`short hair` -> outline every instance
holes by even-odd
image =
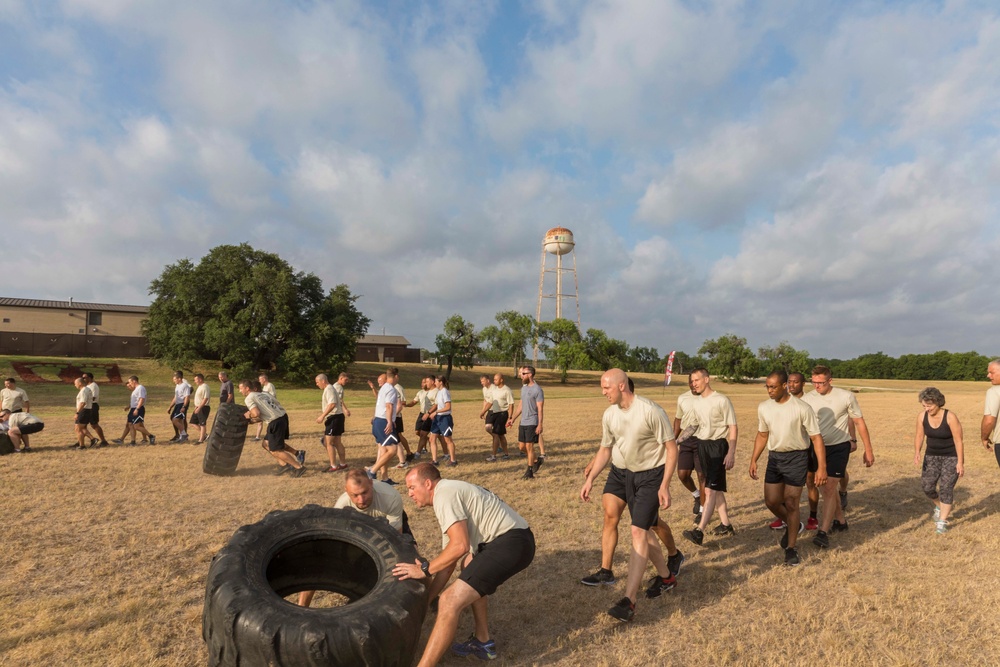
[[[74,384],[75,386],[84,384],[83,378],[79,377],[78,377],[74,379]]]
[[[16,383],[15,379],[13,377],[9,377],[5,379],[5,382]]]
[[[225,380],[228,380],[228,374],[225,370],[221,370],[218,375]]]
[[[204,380],[204,375],[201,373],[196,373],[194,376],[195,380],[196,379]]]
[[[329,382],[328,376],[324,373],[320,373],[315,377],[316,381],[321,379],[324,381]]]
[[[443,375],[442,375],[435,378],[436,381],[441,381],[441,382],[445,388],[449,388],[450,390],[450,383],[447,377]]]
[[[817,365],[812,369],[811,374],[816,375],[824,376],[828,378],[832,378],[832,373],[831,369],[827,366],[823,365]]]
[[[358,468],[353,468],[347,471],[345,479],[345,485],[347,481],[352,481],[360,484],[366,481],[370,482],[372,481],[365,470]]]
[[[397,376],[399,375],[399,371],[397,367],[388,367],[387,372]]]
[[[628,389],[630,393],[635,393],[635,385],[633,381],[630,377],[627,377]]]
[[[256,383],[249,379],[243,379],[238,382],[239,387],[245,386],[252,391],[257,391],[255,388]]]
[[[788,374],[783,370],[779,369],[771,372],[767,377],[769,379],[773,377],[777,377],[782,384],[787,383],[788,378]]]
[[[434,481],[440,480],[441,476],[438,468],[429,462],[423,462],[411,467],[409,474],[407,475],[414,474],[419,481],[429,480]]]
[[[82,375],[88,379],[88,380],[93,381],[94,377],[92,373],[88,372],[84,372]]]
[[[258,378],[263,378],[266,380],[268,380],[269,379],[267,374],[265,373],[259,373]]]
[[[918,398],[921,403],[928,402],[933,403],[939,407],[943,407],[945,404],[945,397],[941,391],[934,387],[927,387],[920,392]]]
[[[173,373],[173,377],[175,378],[182,379],[184,376],[183,372],[179,370],[178,370]]]
[[[350,377],[348,373],[344,372],[342,372],[338,375],[338,379],[344,378],[348,378]]]
[[[491,376],[487,374],[482,374],[481,377],[481,379],[485,379],[489,381],[492,381],[492,376]]]
[[[129,377],[128,380],[131,381],[138,383],[139,379],[140,378],[136,375],[133,375]]]
[[[424,376],[423,379],[428,379],[432,381],[434,381],[436,378],[437,377],[432,374],[428,374]]]
[[[702,367],[697,367],[689,372],[689,378],[695,374],[699,374],[703,375],[707,378],[711,378],[709,372],[706,368]]]
[[[525,366],[521,367],[526,371],[530,373],[532,377],[534,377],[536,373],[536,369],[532,366],[525,365]]]
[[[804,384],[805,380],[805,375],[800,372],[790,372],[792,373],[788,373],[788,379],[790,379],[794,376],[798,376],[802,381]]]
[[[996,358],[998,359],[994,359],[988,363],[988,367],[991,366],[996,365],[1000,366],[1000,358]]]

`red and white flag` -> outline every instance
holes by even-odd
[[[671,381],[672,373],[672,369],[676,351],[674,350],[669,354],[665,369],[665,373],[664,386],[669,386]]]

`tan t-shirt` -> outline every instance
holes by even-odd
[[[82,402],[83,404],[82,409],[91,409],[92,407],[93,399],[91,391],[85,386],[80,389],[76,398],[75,406],[79,407]]]
[[[403,504],[400,494],[388,484],[380,481],[373,481],[373,501],[365,510],[360,509],[351,502],[349,495],[345,492],[338,499],[335,504],[335,508],[351,508],[359,512],[375,518],[384,518],[395,530],[402,531],[402,524]]]
[[[990,440],[995,444],[1000,444],[1000,385],[994,385],[987,391],[985,403],[984,415],[991,415],[998,418],[997,422],[992,432]]]
[[[428,390],[421,389],[417,393],[415,397],[420,413],[425,413],[429,412],[434,402]],[[436,396],[436,389],[435,391],[435,398]]]
[[[823,441],[826,446],[838,445],[850,441],[848,426],[849,419],[861,418],[862,414],[857,400],[851,391],[832,386],[830,392],[823,396],[815,390],[804,395],[803,400],[811,406],[815,412],[818,420]]]
[[[245,399],[245,404],[248,410],[252,410],[255,406],[258,409],[260,418],[263,422],[268,423],[286,414],[286,412],[272,395],[262,392],[250,392]]]
[[[689,426],[697,423],[695,414],[690,403],[698,398],[689,390],[677,397],[677,408],[675,418],[680,420],[680,426],[681,432]]]
[[[508,412],[514,401],[512,390],[506,384],[502,386],[493,385],[493,390],[491,396],[493,403],[491,410],[493,413]]]
[[[91,391],[92,397],[92,402],[99,404],[100,400],[99,398],[100,394],[100,389],[96,382],[91,382],[85,386]]]
[[[812,408],[802,400],[790,395],[786,403],[779,403],[771,399],[761,402],[758,407],[758,431],[769,434],[767,445],[769,451],[783,452],[804,450],[808,448],[809,440],[803,437],[803,431],[809,436],[820,434],[820,429],[816,415]]]
[[[338,383],[331,383],[323,390],[322,397],[321,410],[325,412],[331,403],[335,405],[326,416],[343,414],[343,387]]]
[[[665,443],[675,440],[666,412],[657,404],[642,396],[635,396],[627,411],[616,405],[609,406],[602,417],[603,433],[601,447],[612,447],[612,464],[636,473],[664,466],[666,459]],[[616,462],[616,450],[617,448],[621,463]]]
[[[210,389],[207,383],[203,383],[197,386],[194,397],[194,404],[197,406],[207,406],[210,400]]]
[[[11,428],[15,427],[20,429],[23,426],[34,424],[41,423],[41,420],[29,413],[22,412],[20,413],[11,414],[8,419],[7,424]]]
[[[699,425],[694,437],[703,440],[712,440],[727,439],[729,434],[729,427],[737,424],[735,413],[732,403],[728,397],[714,390],[710,396],[697,395],[690,403],[691,410],[694,414],[694,422]]]
[[[470,552],[475,555],[480,544],[490,542],[510,530],[529,528],[528,523],[516,512],[489,490],[463,481],[443,479],[437,483],[434,493],[433,505],[443,536],[443,548],[450,542],[446,531],[455,523],[463,520],[467,521],[470,546]]]
[[[276,390],[272,382],[268,382],[264,384],[263,383],[261,391],[270,395],[276,398]]]
[[[0,390],[0,409],[11,410],[12,412],[16,410],[23,409],[23,403],[29,401],[28,396],[24,390],[18,387],[11,389],[5,387]]]

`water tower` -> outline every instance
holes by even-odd
[[[562,306],[564,299],[574,299],[576,306],[576,325],[579,330],[581,326],[578,283],[574,250],[575,243],[572,231],[563,227],[554,227],[546,232],[542,246],[541,264],[536,322],[542,322],[542,305],[544,299],[555,299],[555,318],[564,318]],[[555,292],[546,293],[545,286],[546,274],[555,273]],[[572,292],[564,292],[563,281],[564,273],[572,273],[573,285]],[[573,261],[572,268],[563,268],[563,256],[573,254]],[[550,255],[555,257],[555,268],[547,267],[547,259]],[[538,346],[536,341],[534,352],[534,358],[537,363]]]

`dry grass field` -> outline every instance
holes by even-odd
[[[687,557],[677,588],[655,601],[639,600],[635,622],[623,626],[604,613],[623,593],[624,577],[614,589],[589,589],[577,582],[599,564],[600,505],[578,501],[581,471],[597,447],[604,402],[596,374],[577,373],[563,386],[552,373],[538,375],[546,391],[545,438],[548,459],[533,482],[521,481],[522,462],[484,463],[488,441],[477,415],[481,402],[475,372],[457,372],[455,422],[460,465],[443,473],[490,487],[530,521],[539,549],[531,568],[503,586],[491,602],[491,626],[502,664],[615,665],[805,665],[985,665],[1000,662],[1000,639],[994,625],[1000,599],[997,464],[978,444],[977,432],[986,383],[937,383],[968,433],[967,476],[959,483],[950,533],[936,536],[912,460],[913,427],[922,383],[834,380],[838,386],[863,388],[859,399],[873,437],[877,464],[866,470],[857,456],[851,463],[850,532],[832,536],[832,548],[822,553],[806,538],[801,545],[802,566],[785,569],[762,497],[762,482],[752,482],[746,471],[756,425],[756,405],[767,397],[761,384],[714,386],[734,399],[740,426],[739,448],[728,495],[736,536],[720,539],[708,536],[700,549],[679,538],[690,522],[690,496],[674,481],[675,506],[663,513]],[[0,547],[0,665],[198,665],[207,659],[200,633],[204,583],[211,558],[241,525],[257,521],[271,510],[332,503],[343,489],[341,475],[320,473],[319,390],[281,389],[277,397],[289,407],[294,445],[307,450],[310,473],[299,479],[274,476],[275,464],[255,443],[248,442],[236,477],[216,478],[201,473],[202,447],[185,444],[70,451],[73,388],[59,385],[28,385],[33,411],[46,421],[45,431],[33,437],[34,454],[0,457],[0,496],[4,509]],[[345,439],[350,460],[366,464],[375,452],[368,430],[373,398],[362,381],[349,386],[346,399],[353,412]],[[147,363],[131,368],[123,361],[122,376],[138,369],[151,393],[148,425],[164,442],[168,437],[169,373]],[[415,535],[426,552],[436,554],[441,539],[431,509],[419,511],[405,499]],[[110,438],[120,435],[126,389],[104,387],[101,418]],[[672,410],[685,380],[664,390],[655,376],[637,377],[638,391]],[[615,563],[616,573],[624,576],[628,541],[627,519]],[[421,367],[404,367],[403,384],[412,396]],[[460,624],[460,638],[471,632],[470,616]]]

